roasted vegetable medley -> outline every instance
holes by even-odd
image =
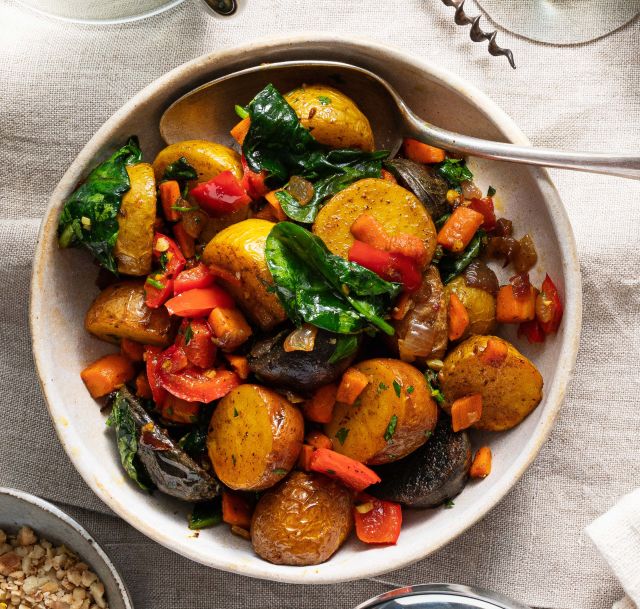
[[[471,430],[505,431],[519,424],[541,402],[543,380],[536,366],[497,333],[501,324],[517,324],[519,336],[537,344],[558,330],[564,309],[557,289],[548,275],[540,286],[532,285],[528,273],[538,261],[534,243],[528,233],[516,239],[511,221],[495,216],[493,188],[481,193],[465,160],[409,138],[396,158],[375,147],[371,124],[351,99],[331,87],[316,83],[283,94],[269,84],[245,107],[235,107],[242,120],[230,130],[240,151],[201,139],[174,143],[159,152],[152,164],[145,163],[135,136],[91,172],[67,201],[59,220],[60,247],[85,247],[102,267],[97,282],[101,290],[85,316],[86,331],[120,348],[88,365],[80,375],[93,398],[105,398],[111,409],[108,419],[125,472],[144,492],[158,491],[193,504],[188,526],[196,530],[226,522],[234,533],[250,540],[257,555],[276,564],[311,565],[326,561],[353,532],[366,544],[394,544],[400,535],[403,509],[449,507],[470,478],[482,479],[491,472],[491,448],[483,445],[473,455]],[[502,286],[490,265],[509,270]]]

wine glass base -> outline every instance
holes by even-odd
[[[573,44],[586,42],[600,38],[620,28],[635,18],[640,12],[640,0],[475,0],[489,19],[508,31],[531,40],[561,45]]]

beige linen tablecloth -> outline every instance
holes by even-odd
[[[534,464],[507,498],[485,519],[447,547],[411,567],[378,578],[334,586],[300,588],[239,577],[200,567],[154,544],[109,513],[78,476],[57,441],[37,384],[30,351],[28,297],[31,263],[40,219],[51,191],[71,161],[94,132],[130,96],[168,70],[198,55],[265,35],[312,30],[364,36],[402,48],[458,73],[485,91],[513,117],[535,144],[564,148],[638,152],[640,137],[640,23],[638,19],[604,40],[564,48],[532,43],[501,31],[499,41],[513,49],[519,69],[512,71],[504,58],[491,58],[483,45],[470,43],[464,30],[453,25],[453,12],[436,0],[385,2],[378,0],[249,0],[249,7],[237,17],[224,21],[205,16],[191,0],[171,12],[146,21],[115,27],[76,26],[38,17],[9,0],[0,1],[0,392],[0,485],[15,486],[61,503],[95,534],[122,572],[139,609],[165,607],[248,609],[346,609],[392,586],[433,581],[465,583],[495,589],[535,607],[570,609],[602,609],[621,597],[623,592],[583,532],[583,527],[640,483],[639,401],[640,389],[640,289],[640,187],[638,182],[570,172],[552,172],[574,227],[582,265],[584,288],[584,327],[576,372],[555,429]]]

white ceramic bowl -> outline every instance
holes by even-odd
[[[107,555],[87,531],[69,516],[50,503],[30,494],[8,488],[0,487],[0,529],[14,534],[21,526],[27,526],[33,529],[39,537],[58,544],[63,544],[75,552],[95,573],[105,586],[105,595],[111,609],[134,609],[131,600],[124,584]]]
[[[52,419],[64,448],[86,482],[112,510],[149,537],[187,557],[210,566],[250,576],[306,584],[345,581],[394,570],[434,552],[483,517],[506,494],[532,462],[549,433],[562,402],[575,361],[581,322],[581,295],[579,267],[571,228],[557,193],[545,170],[473,159],[469,163],[485,190],[490,184],[498,188],[500,211],[512,219],[519,233],[531,232],[541,258],[532,278],[539,284],[546,271],[557,282],[567,307],[560,331],[541,347],[522,343],[510,329],[505,335],[537,364],[545,379],[544,401],[521,425],[506,434],[474,434],[474,443],[490,443],[494,453],[493,472],[485,481],[470,483],[450,510],[405,511],[405,521],[398,545],[382,548],[366,547],[352,540],[325,564],[309,567],[274,566],[256,557],[248,543],[230,534],[226,526],[204,531],[196,539],[186,526],[187,507],[158,494],[148,497],[126,479],[118,460],[112,434],[105,430],[104,418],[82,384],[78,371],[110,348],[86,334],[82,317],[97,291],[93,284],[96,271],[86,252],[58,249],[56,239],[57,218],[64,201],[88,169],[132,134],[139,134],[146,158],[151,160],[162,145],[157,125],[162,112],[173,100],[191,89],[224,74],[264,62],[316,58],[357,63],[387,78],[419,114],[443,127],[478,136],[528,144],[527,139],[507,115],[482,93],[457,77],[433,65],[393,49],[368,42],[313,35],[295,38],[272,39],[204,56],[171,71],[141,91],[110,118],[82,150],[53,193],[41,230],[33,269],[31,319],[35,360]],[[220,109],[231,117],[233,109]]]

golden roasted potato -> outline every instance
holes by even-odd
[[[130,189],[123,195],[117,219],[119,227],[118,234],[114,250],[118,271],[124,274],[137,276],[146,275],[151,272],[152,262],[152,249],[156,211],[156,187],[152,165],[145,163],[139,163],[126,167],[130,182]]]
[[[374,139],[372,130],[368,119],[351,99],[336,89],[325,85],[317,84],[313,85],[304,85],[286,94],[285,99],[295,111],[303,126],[310,130],[316,141],[333,148],[357,148],[367,151],[374,151]]]
[[[243,384],[233,390],[222,399],[216,408],[211,419],[207,440],[208,453],[217,476],[226,485],[234,490],[253,491],[266,489],[280,481],[294,466],[301,450],[304,434],[304,422],[300,411],[279,394],[269,389],[257,385]]]
[[[353,526],[352,500],[350,492],[340,484],[320,474],[295,471],[278,486],[266,492],[257,503],[251,522],[251,538],[255,552],[262,558],[272,563],[299,566],[319,564],[329,559],[349,536]]]
[[[543,379],[535,365],[508,342],[495,336],[476,336],[471,337],[454,348],[444,360],[444,366],[439,374],[440,387],[447,402],[442,407],[450,413],[452,403],[457,399],[471,394],[480,393],[482,397],[482,417],[474,426],[479,429],[494,431],[507,430],[519,424],[541,401],[542,395]],[[498,359],[484,355],[489,340],[496,341],[495,345],[505,354]]]
[[[371,215],[390,233],[405,233],[417,236],[424,240],[427,253],[426,265],[431,261],[436,245],[436,230],[431,218],[418,198],[412,193],[398,185],[386,180],[374,178],[367,178],[356,182],[333,196],[317,215],[312,231],[322,239],[332,253],[347,258],[349,249],[355,240],[350,231],[353,222],[362,214],[367,213]]]
[[[113,284],[100,293],[88,310],[85,319],[85,329],[102,340],[117,343],[124,337],[140,343],[158,346],[168,346],[173,340],[173,327],[167,310],[163,307],[156,309],[151,309],[145,305],[144,282],[135,280],[131,280]]]
[[[274,224],[265,220],[257,219],[248,219],[225,228],[210,241],[203,252],[203,261],[226,269],[238,278],[238,282],[221,281],[251,319],[263,330],[268,330],[286,319],[286,315],[276,295],[267,291],[267,286],[274,283],[267,266],[265,258],[265,245],[267,237]]]
[[[458,276],[445,286],[446,297],[448,302],[451,293],[455,293],[465,307],[469,317],[469,325],[462,337],[462,340],[472,335],[488,335],[495,331],[496,325],[496,300],[494,296],[483,289],[467,286],[466,282],[463,276]]]
[[[163,178],[167,166],[183,156],[198,174],[197,180],[189,182],[189,188],[200,182],[205,182],[215,177],[223,171],[230,170],[239,180],[242,176],[242,166],[239,154],[233,150],[223,145],[204,140],[188,140],[172,144],[160,151],[153,162],[156,181],[160,182]]]
[[[325,425],[325,433],[333,440],[334,450],[361,462],[374,465],[392,462],[406,456],[426,442],[429,433],[433,431],[437,421],[437,407],[431,396],[424,375],[412,366],[399,360],[380,358],[359,362],[353,367],[368,377],[369,382],[354,404],[336,403],[331,422]]]

